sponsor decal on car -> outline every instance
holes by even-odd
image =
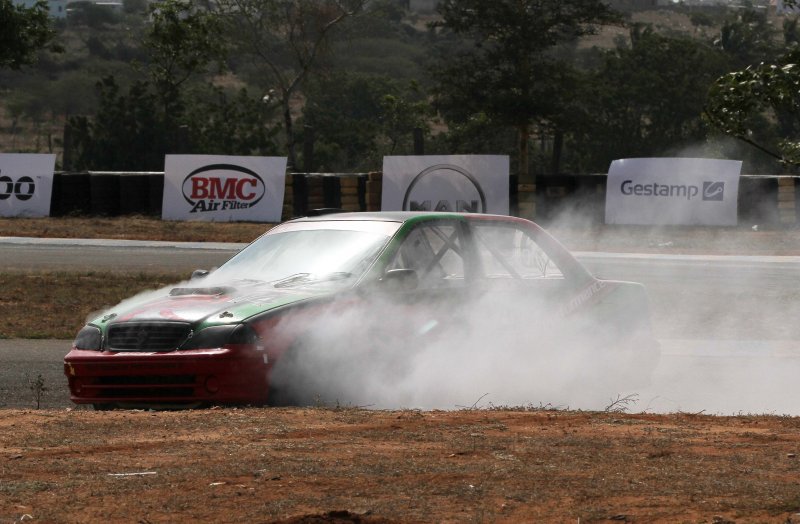
[[[567,316],[574,312],[591,301],[595,301],[599,298],[598,295],[609,287],[607,282],[600,280],[596,280],[573,297],[564,305],[561,311],[562,316]]]

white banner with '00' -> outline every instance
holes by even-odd
[[[605,223],[610,224],[655,225],[700,225],[723,226],[737,224],[737,202],[741,161],[697,158],[634,158],[613,161],[609,169],[606,190]]]
[[[55,163],[56,156],[52,154],[0,154],[0,216],[11,217],[44,217],[49,216],[50,212]]]

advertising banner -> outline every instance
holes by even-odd
[[[433,155],[429,156],[388,156],[383,159],[382,211],[444,211],[497,214],[507,215],[509,211],[509,156],[489,155]]]
[[[694,158],[632,158],[612,161],[608,174],[606,194],[605,220],[607,224],[657,225],[700,225],[721,226],[737,224],[737,203],[741,161]]]
[[[281,218],[285,184],[285,174],[287,161],[286,157],[260,157],[193,155],[166,155],[162,214],[162,218],[166,220],[279,222]]]
[[[0,154],[0,216],[9,217],[42,217],[49,216],[50,212],[55,162],[55,154]]]

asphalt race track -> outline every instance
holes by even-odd
[[[636,393],[639,402],[630,411],[669,412],[702,412],[708,414],[758,413],[800,415],[800,407],[791,395],[800,373],[800,293],[800,257],[703,256],[575,253],[600,278],[643,282],[651,298],[655,332],[662,345],[662,359],[649,387],[619,394]],[[91,241],[0,238],[0,269],[90,269],[104,271],[142,271],[187,270],[216,267],[241,248],[240,244],[200,244],[126,241]],[[35,340],[0,340],[0,407],[36,408],[36,380],[40,373],[46,390],[41,395],[42,408],[65,408],[70,406],[61,361],[69,348],[69,341]]]

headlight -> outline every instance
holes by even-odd
[[[77,335],[73,344],[77,349],[90,350],[100,350],[102,345],[102,334],[99,328],[89,325],[87,325],[81,329]]]
[[[249,325],[243,324],[233,324],[229,325],[214,326],[203,329],[197,332],[182,345],[180,349],[191,349],[218,348],[230,344],[256,344],[258,340],[258,335]]]

